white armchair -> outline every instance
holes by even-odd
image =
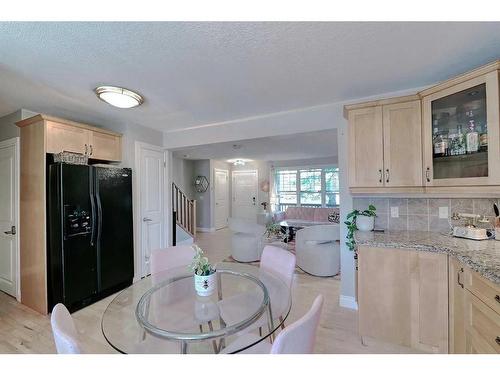
[[[338,274],[340,270],[340,245],[338,241],[340,237],[340,228],[338,224],[332,225],[317,225],[308,227],[301,229],[296,232],[296,254],[297,264],[301,269],[310,274],[317,276],[332,276]]]
[[[232,232],[231,245],[231,254],[234,259],[239,262],[251,262],[260,260],[260,257],[264,246],[263,241],[263,236],[266,230],[265,226],[256,223],[249,220],[237,218],[229,218],[229,228]]]

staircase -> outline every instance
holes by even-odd
[[[196,201],[189,199],[175,183],[172,183],[172,200],[173,222],[173,245],[184,243],[193,243],[193,241],[196,236]],[[182,236],[183,232],[184,232],[188,235],[183,238],[177,238]]]

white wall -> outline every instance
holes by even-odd
[[[331,157],[308,159],[291,160],[277,161],[273,161],[269,162],[271,168],[294,167],[322,166],[338,166],[338,158],[339,157],[335,156]]]
[[[7,115],[0,118],[0,141],[9,139],[20,136],[20,128],[14,124],[16,122],[33,116],[37,114],[36,113],[23,109],[19,109],[19,110]]]
[[[197,221],[196,225],[199,228],[210,230],[212,228],[211,207],[211,190],[212,186],[211,182],[207,191],[202,193],[194,191],[194,199],[196,199],[197,207]],[[197,175],[204,176],[210,181],[211,177],[211,165],[210,160],[197,160],[193,162],[193,169],[194,177],[199,176]]]
[[[194,199],[195,195],[194,184],[194,161],[180,158],[172,157],[170,166],[172,173],[172,180],[184,193],[190,199]]]

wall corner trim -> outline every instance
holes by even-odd
[[[342,307],[354,310],[358,310],[358,305],[355,299],[355,297],[351,296],[340,295],[339,300],[339,305]]]

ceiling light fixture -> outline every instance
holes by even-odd
[[[238,159],[234,161],[233,164],[233,165],[238,166],[243,166],[245,165],[245,161],[241,159]]]
[[[140,105],[144,102],[144,98],[139,94],[127,89],[119,87],[111,86],[100,86],[96,88],[95,87],[94,91],[98,98],[111,105],[120,108],[132,108]]]

